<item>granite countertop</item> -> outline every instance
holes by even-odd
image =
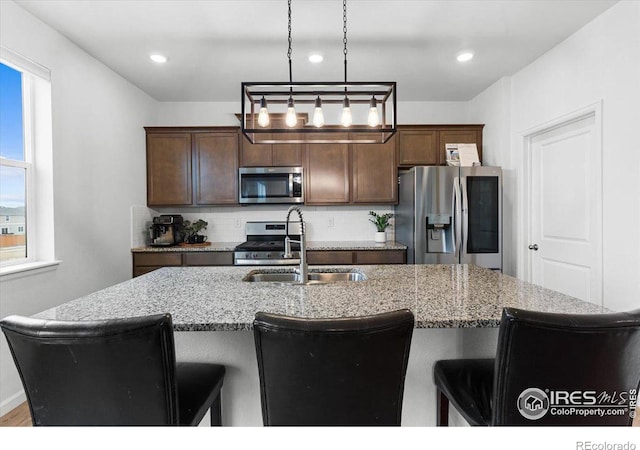
[[[383,243],[378,243],[374,241],[307,241],[307,250],[402,250],[406,250],[407,246],[398,242],[390,241]],[[160,247],[145,246],[132,248],[131,251],[135,253],[152,252],[210,252],[233,251],[235,247],[242,242],[211,242],[210,246],[182,246]]]
[[[235,247],[241,244],[241,242],[211,242],[210,245],[204,246],[190,245],[180,246],[182,245],[170,246],[161,246],[157,247],[151,246],[147,246],[135,247],[130,250],[134,253],[159,252],[211,252],[234,251]]]
[[[244,276],[256,268],[240,267],[166,267],[39,313],[34,317],[63,320],[89,320],[137,316],[167,312],[172,313],[175,331],[238,330],[251,330],[255,313],[261,311],[313,318],[368,315],[405,308],[410,309],[415,314],[417,328],[497,327],[499,323],[502,307],[508,306],[531,310],[565,313],[597,313],[608,312],[603,308],[475,265],[371,265],[373,266],[313,267],[309,271],[360,271],[368,278],[364,281],[335,283],[322,285],[301,285],[243,281]],[[292,268],[263,267],[260,271],[291,271]]]

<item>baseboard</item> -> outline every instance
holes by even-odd
[[[26,401],[26,396],[24,391],[19,391],[5,400],[0,403],[0,417],[5,415],[17,407],[21,404]]]

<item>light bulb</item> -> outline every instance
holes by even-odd
[[[322,127],[324,124],[324,116],[322,106],[322,102],[319,96],[318,96],[315,101],[315,107],[313,119],[313,123],[315,127]]]
[[[342,115],[341,122],[344,127],[348,127],[352,125],[352,115],[350,107],[350,102],[349,100],[346,96],[343,101],[343,110]]]
[[[292,97],[290,97],[288,101],[287,113],[286,114],[285,122],[288,127],[295,127],[297,124],[297,119],[294,104]]]
[[[377,108],[377,103],[375,97],[372,97],[372,98],[370,102],[370,108],[368,116],[368,125],[371,127],[375,127],[379,125],[379,116]]]
[[[260,109],[258,119],[258,123],[260,127],[265,127],[269,126],[270,122],[269,115],[267,108],[267,103],[265,98],[263,97],[260,102]]]

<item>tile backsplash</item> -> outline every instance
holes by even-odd
[[[192,221],[202,219],[208,222],[208,228],[202,233],[208,236],[208,240],[214,242],[241,242],[245,240],[245,225],[247,221],[283,221],[286,217],[287,205],[253,205],[244,207],[188,208],[173,208],[151,209],[146,207],[132,206],[131,211],[132,233],[132,247],[148,245],[149,241],[148,230],[153,216],[164,214],[181,214],[185,220]],[[375,226],[370,222],[368,213],[372,210],[379,214],[393,213],[393,207],[349,206],[337,207],[301,206],[307,229],[307,239],[315,241],[374,241]],[[392,226],[387,229],[387,239],[394,240],[393,218],[391,220]],[[296,220],[298,215],[291,218]]]

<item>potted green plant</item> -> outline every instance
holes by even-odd
[[[375,242],[379,242],[383,243],[386,242],[386,234],[385,230],[390,226],[389,219],[394,215],[391,213],[387,213],[380,215],[373,211],[369,211],[369,215],[373,217],[368,220],[376,226],[377,230],[375,234]]]
[[[203,230],[206,230],[209,223],[201,219],[200,219],[192,223],[187,220],[184,223],[185,242],[189,244],[193,244],[204,243],[208,237],[199,233]]]

